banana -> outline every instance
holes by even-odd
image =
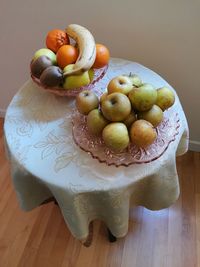
[[[62,74],[65,77],[71,75],[79,74],[86,71],[90,69],[94,63],[96,56],[96,46],[94,38],[90,31],[85,28],[85,27],[75,24],[70,24],[65,30],[68,35],[77,42],[78,47],[79,51],[79,55],[74,65],[72,70],[68,70]]]

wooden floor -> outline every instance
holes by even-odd
[[[9,166],[4,153],[4,148],[2,134],[2,128],[3,122],[0,118],[0,267],[52,267],[133,267],[195,267],[200,266],[200,153],[190,152],[183,156],[177,159],[177,164],[180,181],[181,193],[179,200],[172,206],[168,209],[156,212],[150,211],[141,207],[134,208],[130,213],[129,231],[126,237],[114,243],[109,243],[106,234],[106,228],[104,224],[98,221],[94,221],[94,238],[91,247],[86,248],[73,238],[65,224],[58,207],[52,203],[37,208],[30,212],[26,213],[20,210],[12,184],[9,170]]]

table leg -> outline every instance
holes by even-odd
[[[107,228],[108,236],[109,241],[112,242],[116,242],[117,240],[117,238],[113,235],[109,229],[110,228]]]

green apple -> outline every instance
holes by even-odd
[[[163,113],[162,109],[158,106],[157,105],[153,105],[153,106],[150,110],[142,112],[138,112],[138,119],[142,119],[148,121],[155,127],[156,127],[160,124],[163,119]]]
[[[157,99],[157,90],[150,84],[146,83],[142,85],[143,86],[133,88],[128,95],[129,98],[131,102],[132,106],[135,110],[142,111],[150,110],[155,103]]]
[[[128,129],[132,124],[132,123],[136,121],[137,119],[135,112],[132,110],[130,114],[128,116],[123,122],[127,127]]]
[[[111,121],[121,121],[125,120],[128,115],[130,114],[131,110],[131,104],[127,96],[121,93],[113,93],[109,95],[102,101],[101,105],[101,109],[104,116],[106,118]]]
[[[70,75],[66,77],[65,77],[63,85],[64,90],[65,89],[73,89],[82,87],[88,85],[90,82],[90,78],[89,73],[90,72],[86,71],[80,74],[74,75]],[[73,69],[74,64],[69,64],[63,69],[63,73],[65,73],[65,72]]]
[[[81,114],[87,115],[91,110],[98,108],[99,102],[97,95],[93,92],[88,90],[85,90],[81,92],[76,96],[76,106],[78,110]]]
[[[129,134],[127,128],[125,124],[120,122],[115,122],[108,124],[103,130],[102,135],[105,145],[115,152],[122,152],[129,144]]]
[[[108,93],[109,94],[111,94],[115,92],[123,93],[123,94],[127,95],[132,89],[133,88],[131,80],[126,76],[120,75],[118,76],[113,78],[109,83],[107,87]]]
[[[105,126],[109,123],[107,119],[105,119],[105,118],[99,109],[95,109],[91,111],[90,111],[87,117],[87,123],[88,131],[92,134],[97,136],[101,134]]]
[[[173,105],[175,101],[175,96],[172,90],[171,90],[167,87],[162,87],[157,90],[157,98],[156,105],[158,105],[163,111],[167,109]]]
[[[154,129],[152,124],[149,122],[145,120],[138,120],[134,122],[131,127],[130,130],[129,135],[130,133],[131,142],[138,146],[139,147],[143,147],[143,148],[147,147],[152,144],[155,140],[157,136],[156,130]]]
[[[51,50],[46,48],[42,48],[38,50],[37,50],[34,55],[33,58],[33,60],[35,60],[40,57],[42,56],[46,56],[51,60],[52,64],[56,65],[57,61],[56,58],[56,54]]]
[[[138,75],[134,74],[130,74],[128,77],[131,81],[133,86],[136,87],[138,87],[142,85],[142,81],[140,77]]]

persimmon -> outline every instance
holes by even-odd
[[[49,31],[46,37],[46,47],[50,49],[56,53],[61,46],[69,44],[70,41],[68,36],[67,33],[62,30],[58,29],[54,29],[54,30]]]
[[[76,61],[78,57],[78,49],[75,47],[71,45],[64,45],[58,49],[56,56],[57,60],[57,62],[58,66],[63,69],[66,66],[70,64],[74,64]]]
[[[93,68],[101,68],[105,66],[109,63],[110,55],[110,53],[107,47],[102,44],[96,44],[96,57],[95,61],[93,65]]]

